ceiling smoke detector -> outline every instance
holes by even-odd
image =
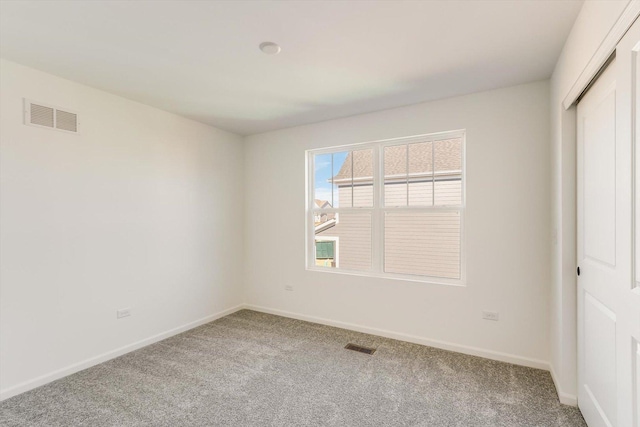
[[[271,42],[264,42],[259,45],[260,50],[264,53],[270,55],[274,55],[280,53],[281,49],[281,48],[278,44]]]

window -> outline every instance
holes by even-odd
[[[464,132],[457,131],[311,151],[307,152],[309,165],[307,178],[309,186],[307,251],[308,269],[362,273],[375,276],[394,277],[457,284],[463,283],[464,277],[462,242],[464,203]]]

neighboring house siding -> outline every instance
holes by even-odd
[[[462,202],[462,184],[461,180],[448,180],[444,181],[436,181],[435,186],[435,206],[452,205],[460,205]]]
[[[384,190],[385,206],[407,206],[407,187],[406,183],[385,183]],[[428,194],[429,201],[431,198],[431,183],[412,183],[412,193],[421,199],[426,199]]]
[[[373,185],[357,185],[354,187],[340,187],[338,191],[339,197],[339,207],[351,207],[352,199],[352,192],[353,194],[353,207],[373,207]]]
[[[435,205],[457,205],[461,203],[461,180],[457,180],[436,181],[434,186],[429,182],[415,182],[409,183],[408,189],[409,195],[409,204],[413,206],[431,206],[433,203],[433,188],[435,185]],[[386,206],[406,206],[407,198],[407,185],[404,183],[394,183],[385,185],[385,202]],[[353,207],[373,207],[373,189],[371,185],[361,185],[353,187]],[[352,187],[339,187],[339,207],[351,207],[352,193]]]
[[[337,216],[338,221],[336,225],[328,229],[317,234],[319,236],[339,238],[337,253],[339,258],[339,267],[342,269],[369,270],[371,267],[371,217],[369,213],[342,213]]]
[[[460,278],[460,215],[458,211],[450,212],[403,212],[395,211],[385,213],[385,260],[384,271],[391,273],[413,274],[449,278]]]
[[[408,188],[409,206],[431,206],[433,203],[433,186],[431,182],[417,182],[409,184]],[[387,206],[392,206],[391,201],[389,198],[389,193],[394,193],[394,185],[387,185],[385,188],[385,201]],[[439,194],[440,190],[440,183],[436,183],[436,194]],[[406,201],[401,204],[401,206],[406,205]],[[393,201],[395,201],[396,197],[393,197]],[[404,191],[400,192],[404,195]]]

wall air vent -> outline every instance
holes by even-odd
[[[30,121],[28,122],[31,124],[53,128],[54,126],[54,117],[55,109],[48,107],[31,103],[29,106]]]
[[[56,110],[56,128],[62,130],[73,132],[77,132],[77,114],[64,111],[60,110]]]
[[[72,133],[78,133],[78,115],[65,109],[61,109],[53,106],[35,102],[25,99],[24,102],[24,123],[27,125],[41,127]]]

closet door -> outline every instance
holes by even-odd
[[[616,56],[578,104],[577,119],[578,151],[578,350],[578,404],[589,426],[638,426],[638,375],[640,315],[640,282],[637,274],[640,269],[636,252],[640,238],[634,222],[634,208],[638,202],[634,173],[638,162],[635,138],[638,98],[638,64],[637,51],[640,38],[640,25],[636,22],[616,48]]]

